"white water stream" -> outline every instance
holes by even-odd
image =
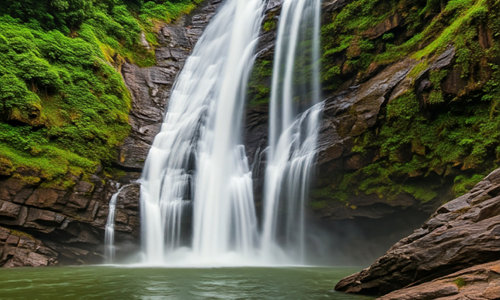
[[[263,16],[264,0],[225,0],[203,34],[174,85],[163,125],[149,153],[141,181],[141,226],[144,263],[148,265],[189,266],[245,266],[291,264],[302,264],[305,251],[305,205],[311,174],[315,163],[318,128],[322,106],[319,102],[319,32],[320,0],[284,0],[277,40],[272,90],[268,160],[266,174],[263,231],[259,236],[253,191],[252,176],[241,137],[247,82],[254,60],[254,53]],[[114,210],[118,193],[110,201],[110,212],[106,229],[107,255],[111,263],[114,256]],[[306,79],[295,77],[298,68]]]
[[[262,250],[269,253],[278,243],[296,262],[305,263],[305,223],[306,202],[308,198],[309,185],[316,160],[318,132],[323,105],[319,103],[320,97],[319,65],[320,51],[320,32],[321,0],[285,0],[283,4],[277,38],[274,62],[270,116],[268,160],[266,169],[264,219],[262,238]]]
[[[141,214],[143,245],[146,264],[219,264],[238,256],[239,260],[248,261],[256,256],[257,226],[252,189],[251,175],[243,146],[240,140],[243,110],[245,104],[246,82],[253,63],[253,57],[263,13],[263,0],[227,0],[222,5],[204,32],[176,82],[161,131],[157,136],[148,157],[141,182]],[[192,240],[191,248],[183,248],[184,227],[182,221],[190,205],[193,209]]]
[[[116,187],[118,190],[111,198],[109,204],[109,209],[107,221],[105,228],[105,255],[106,263],[114,263],[115,259],[115,247],[114,243],[115,237],[115,222],[116,206],[119,194],[124,189],[119,187],[119,183],[116,183]]]

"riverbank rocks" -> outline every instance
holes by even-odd
[[[4,267],[24,267],[29,266],[33,267],[52,266],[57,264],[58,253],[47,247],[39,240],[30,235],[21,232],[10,230],[0,226],[0,264]]]
[[[336,285],[336,290],[351,293],[356,293],[374,295],[382,295],[412,285],[420,285],[411,289],[417,298],[397,298],[397,295],[381,299],[440,299],[445,296],[423,296],[426,288],[432,289],[440,285],[436,283],[427,283],[437,278],[442,277],[438,282],[448,282],[436,291],[437,295],[441,293],[460,294],[456,287],[452,290],[452,286],[448,281],[449,274],[481,264],[500,260],[500,168],[489,175],[475,186],[470,192],[442,206],[418,229],[411,235],[399,241],[383,256],[376,261],[371,267],[344,279]],[[455,298],[458,299],[491,299],[490,298]],[[496,282],[496,274],[493,270],[492,280]],[[467,272],[476,272],[477,270],[473,268]]]
[[[430,299],[465,300],[469,299],[482,300],[496,300],[500,299],[500,260],[494,262],[475,266],[414,287],[411,287],[396,291],[379,298],[379,300],[426,300]]]
[[[40,266],[60,264],[70,264],[97,263],[102,261],[104,229],[109,209],[108,202],[112,195],[117,192],[118,188],[121,183],[113,181],[100,172],[96,173],[86,180],[71,174],[67,175],[65,186],[50,186],[43,177],[33,180],[33,176],[26,177],[23,175],[36,175],[36,171],[30,171],[24,168],[21,173],[15,172],[11,178],[0,180],[0,225],[3,229],[0,235],[0,266]],[[130,199],[120,201],[118,209],[121,215],[119,228],[122,232],[120,236],[123,240],[138,241],[139,222],[138,218],[139,212],[137,191]],[[124,176],[120,179],[125,182],[129,181],[131,177]],[[129,189],[122,189],[129,193]],[[39,255],[46,255],[46,259]]]

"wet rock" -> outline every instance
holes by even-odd
[[[26,260],[26,264],[28,264],[34,267],[38,267],[47,266],[49,265],[49,259],[45,256],[32,252],[30,252]]]
[[[5,241],[9,236],[11,231],[5,228],[1,227],[0,228],[0,241]]]
[[[479,264],[499,260],[500,256],[500,168],[492,173],[479,183],[468,193],[440,207],[422,227],[413,234],[399,241],[382,257],[375,262],[372,266],[339,282],[336,289],[343,292],[382,295],[409,285],[427,282],[444,275]]]
[[[324,14],[324,15],[331,14],[336,11],[342,8],[351,2],[353,1],[351,0],[333,0],[329,1],[323,1],[322,6],[322,10]]]
[[[70,196],[69,201],[68,207],[82,210],[87,208],[89,204],[90,200],[90,199],[85,196],[78,193],[75,193]]]
[[[138,171],[142,170],[155,136],[159,132],[172,87],[178,74],[191,52],[205,27],[211,19],[221,1],[217,0],[207,0],[202,3],[188,16],[183,17],[173,24],[169,24],[160,30],[159,39],[160,45],[156,50],[157,65],[149,68],[141,68],[126,62],[122,67],[122,74],[126,84],[132,94],[132,109],[130,113],[130,123],[132,127],[131,133],[120,148],[117,164],[127,170]]]
[[[33,251],[36,249],[37,245],[35,239],[25,236],[21,236],[19,239],[18,247],[24,248],[29,250]]]
[[[93,189],[94,186],[90,183],[85,181],[80,181],[77,185],[74,190],[77,192],[82,193],[91,193]]]
[[[19,241],[19,237],[15,235],[11,235],[7,238],[6,242],[7,244],[16,245],[17,245]]]
[[[58,193],[54,190],[53,189],[39,188],[27,199],[25,204],[31,206],[42,207],[40,208],[48,207],[52,207],[57,201],[59,197]]]
[[[0,201],[0,216],[16,219],[19,214],[20,210],[21,210],[21,206],[13,203],[4,201]]]
[[[343,92],[333,96],[325,100],[325,109],[323,117],[323,122],[320,132],[318,148],[319,146],[319,151],[318,164],[320,172],[320,177],[323,173],[326,177],[331,169],[332,165],[337,165],[336,159],[345,159],[344,167],[348,170],[356,170],[363,166],[360,156],[350,157],[350,152],[345,150],[352,148],[351,142],[353,138],[360,135],[376,124],[380,110],[385,104],[399,85],[406,80],[408,74],[412,68],[416,65],[415,61],[408,59],[399,62],[387,68],[371,79],[366,82],[354,87],[348,91]],[[404,88],[400,88],[400,93],[405,92]]]
[[[32,237],[24,234],[19,237],[16,233],[9,236],[5,244],[0,243],[0,266],[7,267],[35,267],[55,265],[57,261],[58,254],[54,251],[46,247],[43,242]],[[0,227],[0,233],[11,232],[7,228]]]
[[[462,77],[462,69],[461,67],[457,67],[453,69],[452,69],[441,85],[442,91],[449,94],[458,95],[465,90],[466,86],[467,88],[468,81],[463,78]]]

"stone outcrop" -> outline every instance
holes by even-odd
[[[384,256],[379,259],[370,267],[358,273],[344,279],[337,285],[336,289],[344,292],[377,295],[382,295],[407,286],[425,283],[442,276],[480,264],[500,260],[500,168],[489,175],[475,186],[470,192],[440,207],[422,227],[409,236],[396,243]],[[436,286],[436,284],[427,284],[421,288]],[[424,299],[440,299],[440,297],[429,297]],[[382,298],[386,299],[400,299],[398,298]],[[411,291],[418,291],[418,287]]]
[[[96,263],[102,261],[104,227],[106,223],[109,209],[108,202],[112,195],[117,192],[118,183],[96,175],[86,180],[75,177],[66,183],[72,187],[47,187],[40,183],[27,182],[27,177],[17,173],[12,177],[5,180],[0,180],[0,224],[3,233],[10,232],[9,236],[4,239],[0,237],[0,266],[32,266],[53,265],[59,263],[67,264]],[[139,225],[137,200],[132,203],[123,200],[118,203],[118,213],[117,224],[123,239],[137,240]],[[123,176],[122,181],[127,182],[131,178]]]
[[[431,299],[462,300],[472,299],[483,300],[496,300],[500,299],[500,261],[475,266],[449,275],[415,287],[411,287],[396,291],[379,298],[381,300],[427,300]]]
[[[15,267],[30,266],[34,267],[51,266],[57,264],[58,253],[57,253],[45,245],[42,242],[27,234],[10,230],[0,226],[0,245],[4,245],[0,250],[0,265],[7,267]]]
[[[322,186],[331,182],[332,175],[356,171],[381,159],[380,154],[374,149],[370,149],[365,153],[361,154],[353,151],[357,139],[364,133],[377,127],[384,118],[385,110],[388,104],[402,94],[417,89],[417,95],[422,95],[424,91],[418,87],[426,84],[430,71],[438,70],[450,67],[454,61],[455,51],[453,46],[442,54],[430,60],[429,66],[416,74],[410,74],[420,62],[410,58],[404,59],[387,66],[378,66],[368,78],[363,83],[356,79],[349,87],[339,90],[325,100],[325,108],[323,116],[323,124],[320,130],[317,185]],[[426,212],[430,214],[439,206],[439,199],[429,202],[423,202],[408,194],[401,194],[397,198],[389,200],[385,197],[373,194],[369,195],[351,195],[348,200],[349,206],[342,202],[332,202],[320,209],[316,210],[317,214],[323,218],[344,219],[358,217],[381,218],[393,214],[400,208],[404,209],[408,208]],[[410,149],[405,153],[400,154],[399,160],[404,161],[410,160],[413,153],[425,154],[425,147],[421,149]],[[315,200],[329,200],[316,195]],[[423,174],[412,174],[413,177],[423,176]],[[426,100],[421,96],[422,106]]]

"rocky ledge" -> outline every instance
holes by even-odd
[[[420,300],[435,299],[458,300],[466,300],[470,299],[481,300],[496,300],[500,299],[500,261],[480,265],[466,269],[415,287],[411,287],[396,291],[382,297],[378,300]]]
[[[480,265],[500,260],[500,169],[493,172],[466,194],[440,207],[422,227],[409,236],[399,241],[370,267],[344,279],[336,287],[337,291],[373,295],[383,295],[399,289],[407,288],[388,295],[380,299],[500,299],[498,269],[499,263]]]

